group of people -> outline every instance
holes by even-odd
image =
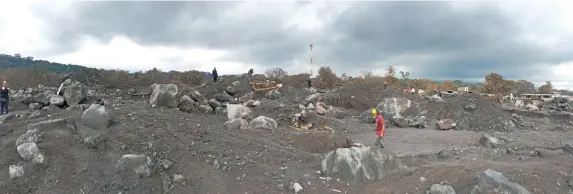
[[[218,78],[218,73],[216,69],[216,66],[212,71],[212,76],[213,82],[217,82]],[[252,82],[253,80],[253,73],[254,73],[253,69],[251,69],[248,71],[249,81]]]

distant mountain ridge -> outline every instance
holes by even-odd
[[[14,55],[0,54],[0,70],[14,68],[31,68],[35,67],[44,68],[52,72],[59,73],[63,73],[74,72],[89,69],[88,67],[78,65],[66,64],[51,62],[44,60],[36,60],[32,57],[22,57],[21,55],[17,54]]]

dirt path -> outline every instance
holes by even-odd
[[[401,156],[436,153],[444,149],[463,148],[473,146],[479,146],[478,142],[483,133],[470,131],[442,131],[431,129],[401,128],[388,128],[384,142],[387,149]],[[547,147],[551,148],[560,147],[570,140],[573,140],[573,132],[537,131],[516,131],[509,133],[496,133],[496,136],[502,136],[521,146],[534,147]],[[366,145],[373,145],[376,138],[373,130],[372,133],[362,133],[351,135],[352,140]]]

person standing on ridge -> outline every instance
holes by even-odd
[[[212,70],[213,82],[217,82],[218,76],[218,74],[216,68],[215,68]]]
[[[388,81],[384,80],[384,90],[388,89],[387,88],[387,82]]]
[[[251,69],[248,71],[249,81],[252,82],[254,81],[253,76],[254,72],[253,69]]]
[[[376,133],[377,139],[375,143],[376,146],[377,144],[380,148],[384,148],[383,139],[383,138],[385,134],[385,125],[384,120],[382,116],[379,112],[377,112],[376,108],[374,108],[371,113],[376,119]]]
[[[9,92],[9,88],[7,88],[7,86],[6,81],[2,81],[2,86],[0,90],[0,115],[3,115],[8,114]]]

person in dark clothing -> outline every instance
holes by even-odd
[[[214,68],[212,72],[213,80],[213,82],[216,82],[218,78],[218,74],[216,68]]]
[[[3,115],[8,114],[8,110],[9,94],[9,88],[7,88],[6,83],[6,81],[3,81],[2,86],[0,90],[0,115]]]
[[[307,80],[308,88],[310,88],[312,87],[312,80],[310,78]]]
[[[251,82],[255,81],[253,80],[253,76],[254,72],[253,69],[250,69],[248,72],[250,82]]]

